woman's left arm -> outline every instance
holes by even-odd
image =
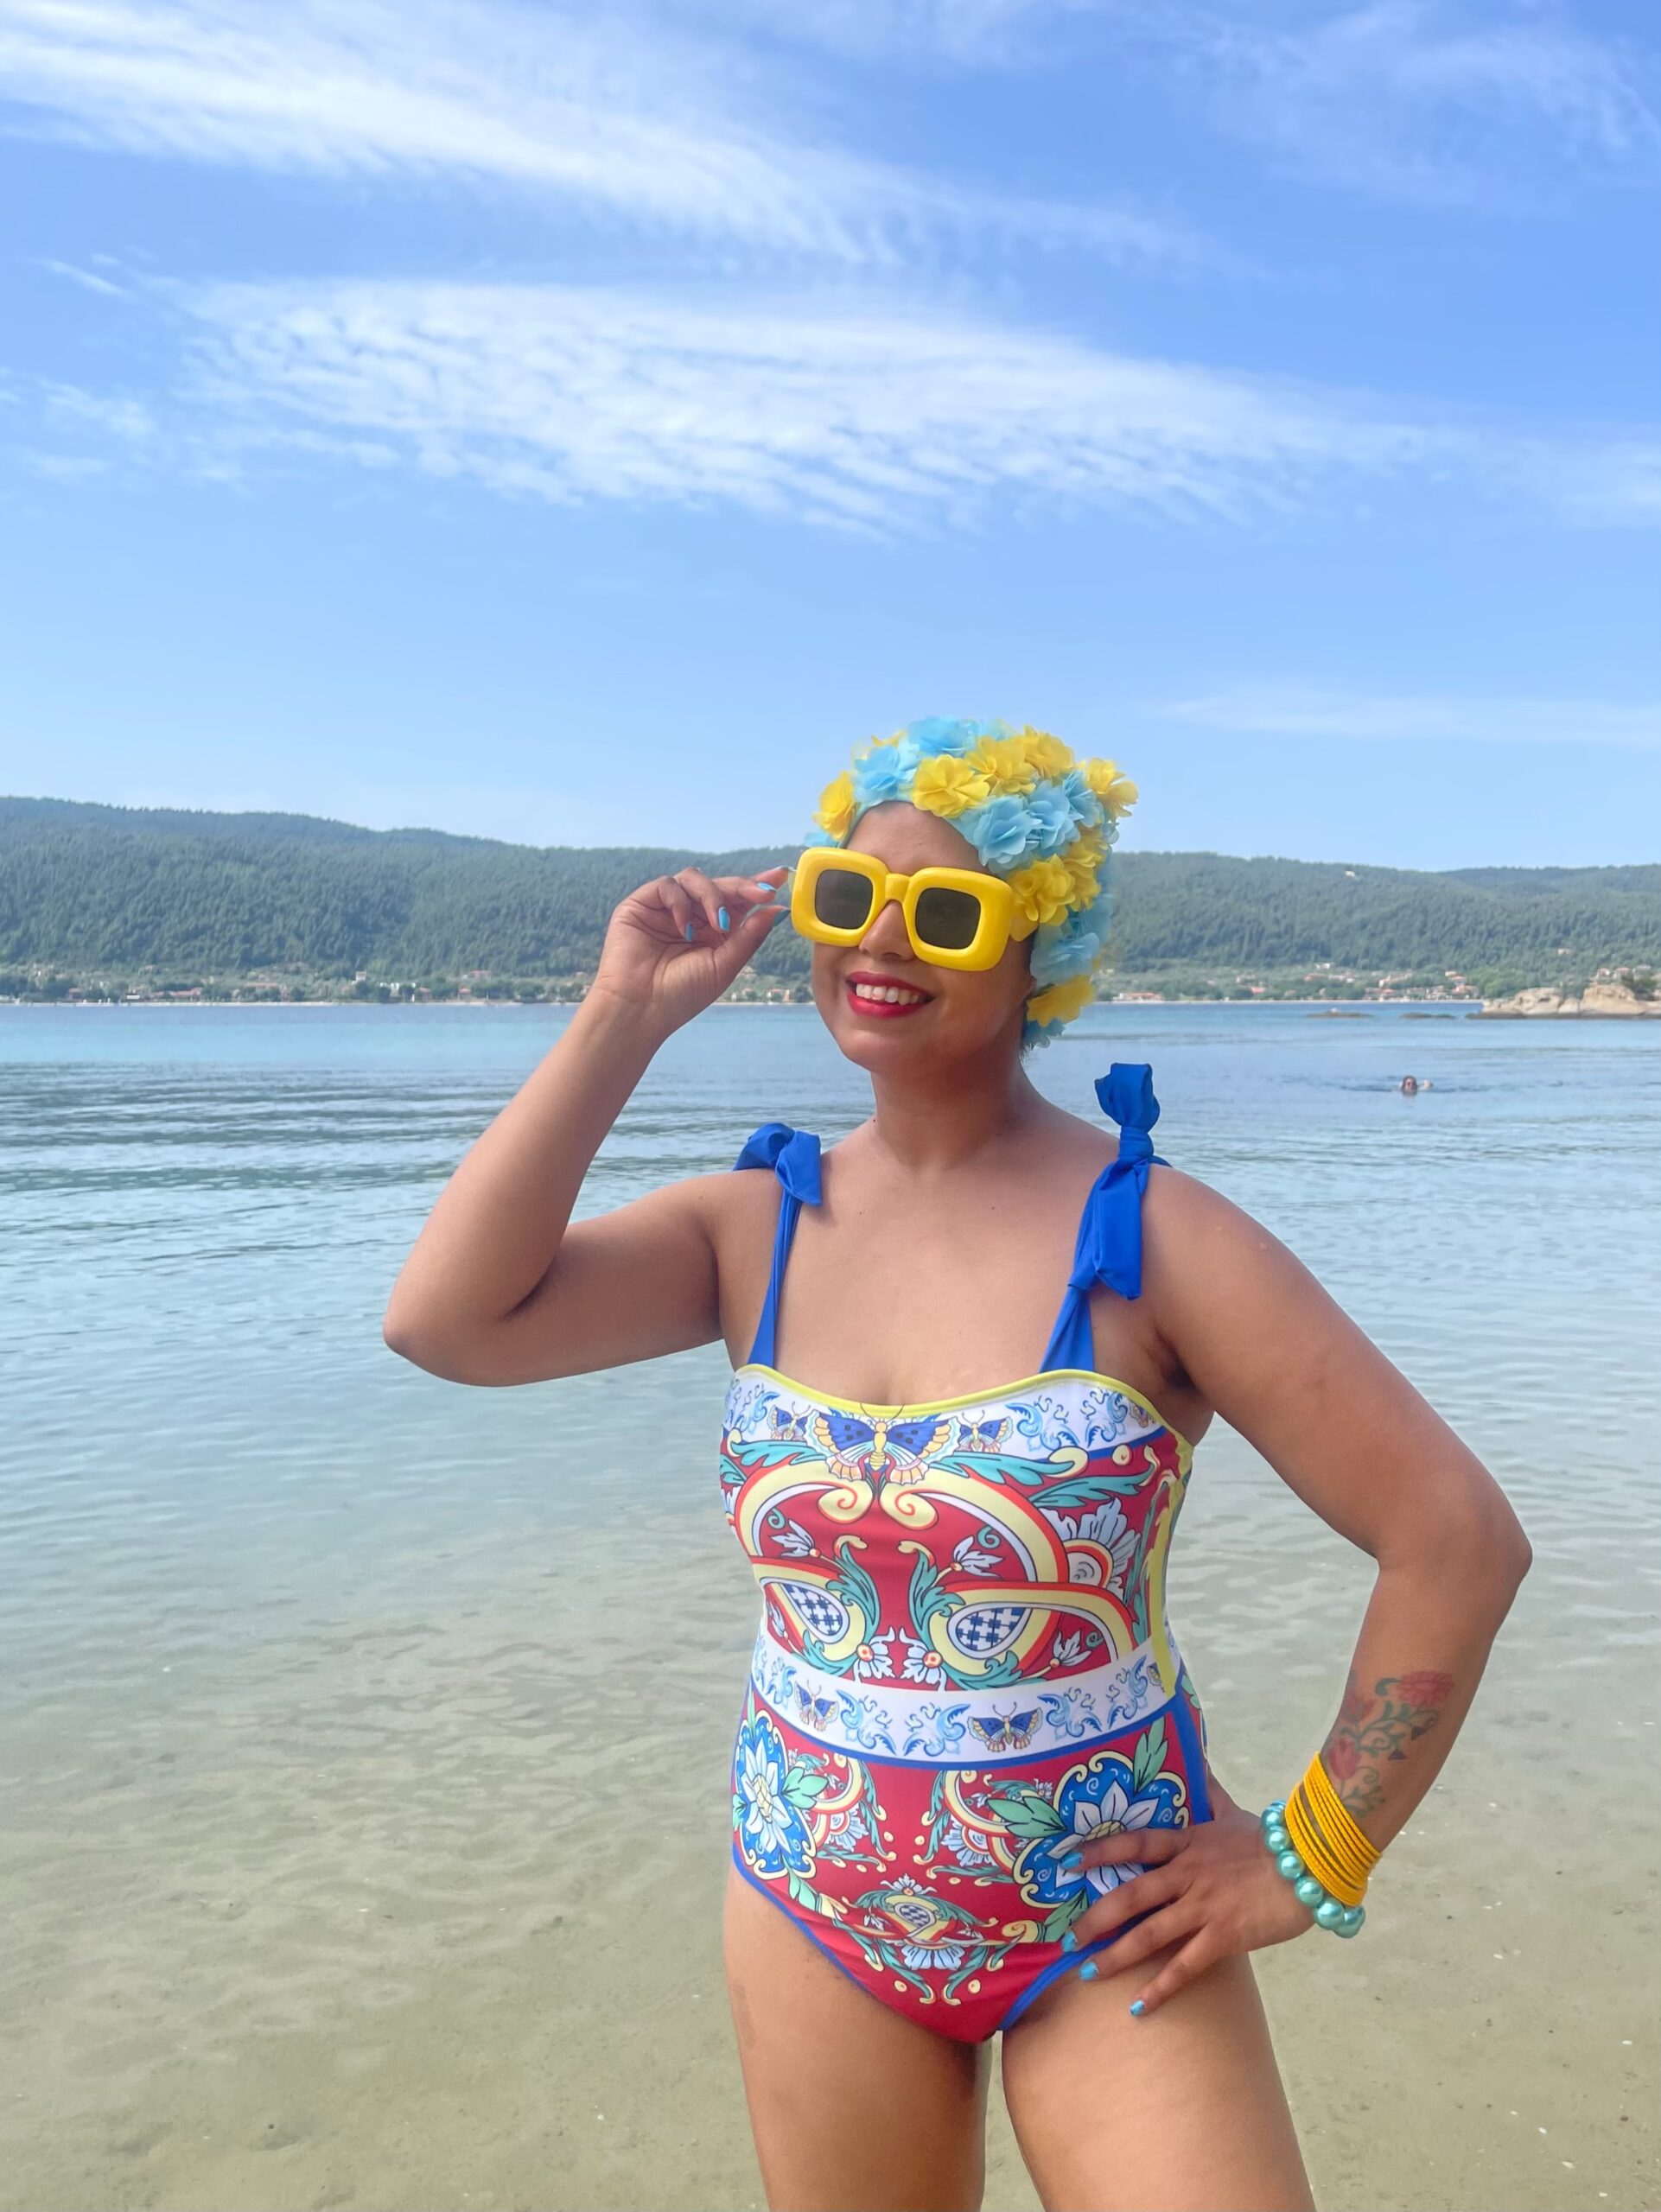
[[[1399,1832],[1435,1778],[1476,1692],[1491,1647],[1531,1560],[1530,1543],[1501,1489],[1470,1451],[1282,1244],[1225,1199],[1182,1175],[1154,1169],[1145,1204],[1144,1299],[1176,1364],[1310,1508],[1377,1562],[1377,1575],[1338,1712],[1320,1752],[1340,1801],[1376,1851]],[[1147,1870],[1101,1898],[1076,1924],[1080,1943],[1146,1912],[1110,1954],[1116,1971],[1178,1940],[1183,1946],[1139,1994],[1146,2013],[1223,1955],[1288,1939],[1314,1924],[1261,1841],[1257,1821],[1213,1785],[1214,1821],[1186,1829],[1147,1829],[1085,1848],[1085,1864],[1131,1860]]]

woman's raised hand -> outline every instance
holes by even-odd
[[[784,911],[776,896],[789,870],[775,866],[753,877],[710,877],[693,867],[653,880],[627,896],[612,914],[589,998],[608,997],[652,1016],[666,1033],[690,1020],[720,995],[758,949]]]

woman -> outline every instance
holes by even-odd
[[[500,1385],[597,1370],[724,1338],[735,1366],[722,1445],[727,1508],[765,1596],[734,1766],[734,1858],[725,1920],[729,1984],[758,2154],[773,2207],[974,2207],[981,2196],[986,2044],[1001,2031],[1003,2091],[1027,2162],[1047,2207],[1295,2208],[1312,2202],[1248,1958],[1261,1945],[1356,1933],[1367,1875],[1446,1758],[1531,1554],[1515,1516],[1486,1471],[1282,1246],[1221,1197],[1153,1159],[1149,1071],[1118,1066],[1097,1089],[1123,1131],[1118,1143],[1042,1096],[1022,1062],[1088,1001],[1105,933],[1107,853],[1134,786],[1043,734],[936,718],[868,747],[826,791],[790,906],[813,949],[813,995],[837,1046],[872,1079],[874,1114],[821,1160],[816,1136],[764,1123],[730,1173],[684,1180],[596,1218],[568,1226],[584,1173],[659,1045],[729,985],[779,921],[781,869],[712,880],[691,868],[641,887],[615,911],[593,985],[558,1045],[458,1168],[404,1268],[385,1323],[394,1349],[452,1380]],[[1234,1803],[1207,1764],[1200,1708],[1164,1618],[1165,1556],[1196,1440],[1218,1413],[1254,1443],[1309,1507],[1377,1561],[1378,1575],[1336,1719],[1305,1776],[1259,1820]]]

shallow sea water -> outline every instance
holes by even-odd
[[[729,1751],[756,1604],[719,1508],[713,1455],[727,1363],[718,1350],[515,1392],[463,1392],[417,1373],[380,1347],[379,1313],[402,1255],[454,1160],[555,1037],[563,1015],[534,1009],[0,1009],[0,1775],[1,2204],[56,2208],[741,2207],[760,2202],[718,1967]],[[1114,1057],[1154,1061],[1162,1154],[1230,1193],[1289,1243],[1490,1464],[1529,1528],[1537,1559],[1449,1766],[1380,1872],[1361,1942],[1282,1946],[1256,1961],[1319,2200],[1327,2212],[1656,2206],[1657,1471],[1661,1035],[1645,1025],[1312,1019],[1304,1008],[1104,1008],[1035,1065],[1047,1091],[1093,1117],[1091,1081]],[[1202,1444],[1171,1570],[1172,1611],[1226,1787],[1251,1804],[1286,1786],[1328,1726],[1369,1585],[1367,1567],[1220,1424]],[[807,1009],[716,1009],[670,1043],[601,1157],[582,1204],[596,1211],[669,1177],[727,1166],[753,1124],[776,1116],[836,1135],[862,1115],[863,1091]],[[995,2105],[989,2208],[1034,2202]],[[1391,1088],[1408,1067],[1435,1083],[1413,1101]]]

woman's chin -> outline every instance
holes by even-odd
[[[940,1039],[907,1023],[886,1023],[850,1015],[839,1009],[837,1017],[827,1025],[838,1048],[852,1063],[872,1070],[920,1062],[940,1050]]]
[[[829,1009],[820,1001],[821,1016],[840,1052],[852,1064],[873,1074],[894,1074],[904,1070],[939,1071],[958,1064],[984,1063],[988,1053],[995,1054],[1002,1047],[1002,1028],[976,1033],[979,1026],[944,1020],[938,1006],[932,1006],[905,1020],[866,1016],[851,1012],[839,1000]]]

